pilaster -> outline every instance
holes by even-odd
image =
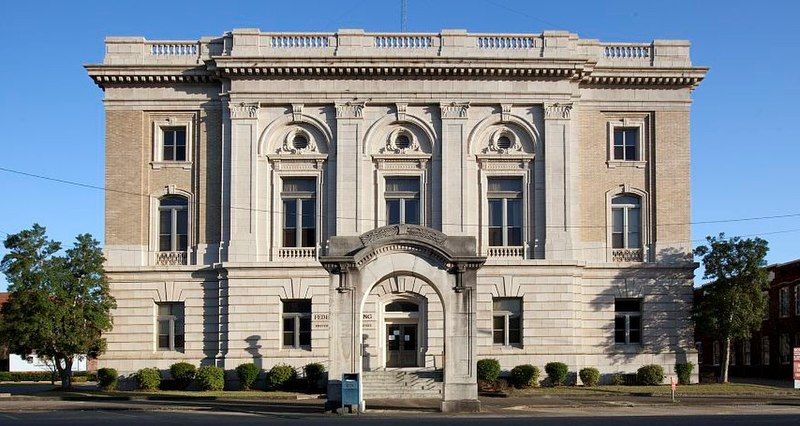
[[[572,138],[571,118],[573,107],[572,103],[546,103],[543,105],[545,122],[544,143],[545,169],[545,258],[557,260],[570,259],[575,257],[574,230],[575,192],[576,188],[574,183],[576,148]]]
[[[440,103],[440,110],[442,123],[441,164],[441,201],[433,207],[432,224],[438,224],[437,218],[441,218],[442,232],[449,235],[471,235],[465,220],[468,209],[466,196],[467,190],[466,167],[469,156],[467,142],[468,131],[467,127],[469,103],[465,102]]]
[[[228,262],[254,262],[257,258],[257,224],[255,210],[257,206],[256,202],[257,184],[256,173],[259,104],[255,103],[235,102],[231,100],[228,105],[230,116],[230,175],[227,189],[230,195],[229,213],[230,223],[230,233],[228,249]]]
[[[360,187],[363,171],[361,146],[360,142],[363,132],[363,117],[365,102],[345,102],[336,104],[336,156],[335,160],[336,180],[336,228],[332,235],[357,235],[361,233],[366,224],[362,210],[364,202],[360,196]]]

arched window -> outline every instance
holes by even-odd
[[[385,306],[385,312],[419,312],[419,306],[415,303],[407,301],[393,301]]]
[[[186,251],[188,246],[188,202],[186,198],[179,196],[170,195],[160,199],[159,210],[159,251],[166,252],[179,252]]]
[[[642,234],[641,205],[641,197],[631,194],[621,194],[614,197],[611,202],[612,216],[612,248],[619,248],[638,249],[642,247],[641,234]]]

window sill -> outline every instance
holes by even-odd
[[[513,344],[507,345],[503,344],[493,343],[491,348],[498,349],[507,351],[511,351],[522,350],[524,349],[522,344]]]
[[[186,161],[151,161],[150,164],[153,169],[160,169],[165,168],[163,169],[179,168],[187,170],[191,170],[192,166],[192,162]]]
[[[614,343],[614,349],[621,352],[626,353],[638,353],[643,352],[644,348],[642,344],[634,343]]]
[[[282,346],[282,350],[292,352],[311,352],[313,347],[309,346],[302,346],[298,347],[290,346]]]
[[[617,160],[608,160],[607,163],[608,168],[626,167],[645,168],[647,161],[639,161]]]

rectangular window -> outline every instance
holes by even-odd
[[[182,352],[184,349],[184,302],[165,302],[163,303],[157,303],[157,341],[158,349],[164,351],[178,351]]]
[[[621,195],[613,198],[611,204],[612,248],[621,249],[621,248],[638,249],[642,248],[641,233],[642,224],[641,215],[641,200],[638,196],[630,195]]]
[[[614,335],[615,343],[620,344],[641,344],[642,325],[641,316],[641,299],[615,299],[615,331]]]
[[[761,339],[761,354],[762,352],[761,360],[762,365],[766,366],[770,365],[770,342],[768,336],[763,336]]]
[[[790,289],[787,285],[779,289],[779,311],[780,317],[788,317],[790,312],[790,293],[789,291]]]
[[[487,191],[488,203],[489,246],[523,246],[523,227],[522,178],[489,178]]]
[[[730,350],[730,355],[729,353],[730,359],[729,358],[730,366],[735,366],[737,363],[737,352],[736,345],[732,343]]]
[[[614,127],[614,145],[613,149],[614,153],[613,158],[615,160],[630,161],[635,161],[639,160],[639,128],[632,128]]]
[[[162,159],[164,161],[186,161],[186,129],[183,127],[168,127],[166,128],[162,128],[162,138],[163,142]]]
[[[158,243],[159,251],[165,252],[172,251],[186,251],[188,246],[188,204],[185,198],[177,196],[168,196],[160,199],[159,212],[159,225],[158,230],[159,236]]]
[[[712,365],[716,366],[720,365],[721,356],[720,349],[720,342],[718,341],[714,341],[712,345]]]
[[[745,340],[742,345],[743,363],[743,364],[747,366],[751,365],[751,344],[750,340]]]
[[[387,177],[385,181],[386,185],[385,190],[386,214],[387,224],[412,224],[419,225],[421,220],[420,201],[420,179],[416,177]]]
[[[281,195],[283,203],[283,247],[316,247],[316,178],[284,178],[283,183],[283,189]]]
[[[779,336],[779,359],[781,364],[790,364],[792,356],[792,351],[790,339],[790,335],[788,333],[784,333]]]
[[[515,345],[521,345],[522,341],[522,298],[493,298],[493,344],[508,346]]]
[[[283,323],[283,347],[288,348],[310,348],[311,344],[311,299],[287,299],[282,301],[283,307],[282,321]]]

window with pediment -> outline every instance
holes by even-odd
[[[530,204],[533,199],[530,193],[531,183],[534,176],[534,140],[532,134],[516,122],[501,122],[486,127],[472,138],[473,150],[478,161],[481,186],[481,198],[483,205],[481,216],[482,229],[481,234],[481,250],[491,259],[519,259],[531,257],[533,253],[534,232],[531,226],[531,213],[533,208]]]
[[[331,135],[328,128],[313,117],[304,114],[302,105],[293,105],[292,115],[287,115],[280,117],[268,125],[262,137],[260,150],[270,163],[270,179],[271,187],[268,193],[272,194],[270,213],[266,215],[272,223],[271,230],[271,257],[273,261],[288,262],[312,262],[316,260],[320,241],[324,241],[324,233],[328,226],[323,213],[327,198],[325,184],[328,180],[327,174],[331,173],[326,166]]]
[[[403,120],[388,116],[374,124],[367,134],[365,150],[372,153],[372,159],[375,165],[374,181],[375,189],[374,209],[376,227],[391,224],[412,224],[427,225],[430,220],[430,212],[428,208],[430,201],[430,164],[432,145],[432,131],[418,120],[405,115]]]

